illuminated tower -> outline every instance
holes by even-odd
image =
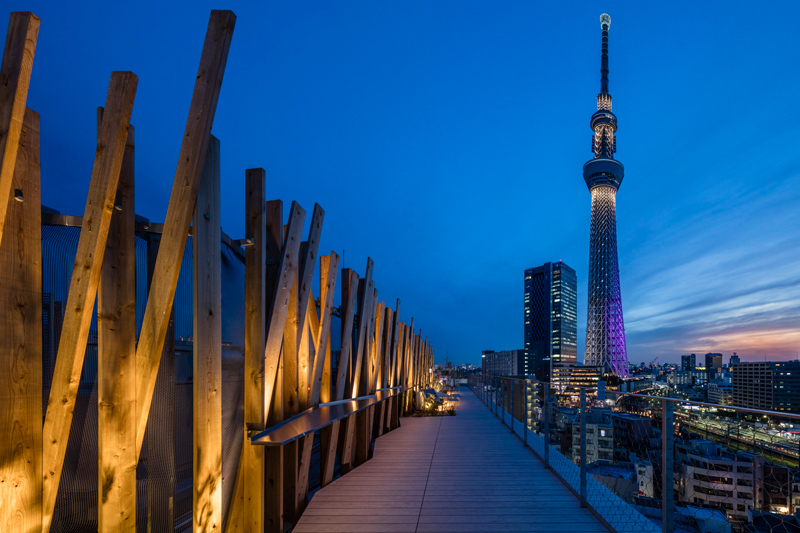
[[[583,166],[583,175],[591,194],[591,215],[587,330],[584,362],[586,366],[602,366],[604,371],[622,377],[628,377],[628,365],[619,276],[616,230],[616,195],[623,179],[624,166],[612,156],[616,150],[615,133],[617,129],[617,120],[612,111],[612,98],[608,91],[608,32],[610,25],[610,15],[602,14],[600,18],[602,32],[601,91],[597,98],[597,111],[591,116],[591,127],[594,133],[593,140],[594,157]]]

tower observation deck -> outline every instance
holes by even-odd
[[[608,37],[610,25],[610,15],[603,13],[600,18],[602,34],[601,77],[601,91],[597,98],[597,110],[591,117],[590,126],[594,133],[592,146],[594,157],[583,166],[583,175],[591,194],[591,211],[587,325],[584,363],[588,366],[601,366],[605,372],[622,377],[628,377],[628,363],[620,287],[616,231],[616,195],[623,180],[624,170],[622,163],[614,159],[616,144],[617,119],[612,110],[612,98],[608,91]]]

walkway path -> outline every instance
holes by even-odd
[[[456,417],[402,418],[400,428],[376,440],[374,458],[316,493],[295,529],[294,533],[408,533],[458,532],[607,533],[607,529],[586,509],[580,508],[578,500],[552,473],[545,469],[539,459],[470,392],[464,389]]]

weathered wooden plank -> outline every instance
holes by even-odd
[[[384,319],[384,310],[385,304],[382,302],[376,304],[373,314],[373,330],[374,334],[372,346],[372,353],[370,371],[370,394],[374,393],[378,388],[381,388],[382,376],[382,362],[384,351],[383,333]],[[377,296],[378,292],[376,289],[373,301],[377,301]]]
[[[308,240],[301,244],[299,254],[300,258],[299,265],[295,272],[294,281],[290,297],[284,331],[283,355],[284,359],[284,379],[283,384],[284,416],[289,417],[298,413],[300,409],[307,408],[308,402],[309,342],[308,319],[310,290],[325,211],[315,203]],[[300,491],[307,490],[307,471],[305,484],[302,483],[303,467],[308,465],[302,462],[306,438],[301,449],[299,440],[284,446],[284,485],[285,489],[284,512],[284,520],[294,523],[302,510]],[[308,450],[310,461],[310,444]]]
[[[397,299],[392,324],[392,335],[389,356],[391,359],[391,365],[389,369],[389,376],[387,383],[389,387],[394,387],[398,382],[397,376],[398,364],[398,343],[400,331],[400,299]]]
[[[408,388],[412,388],[414,385],[413,381],[414,365],[414,350],[415,346],[414,331],[414,326],[415,320],[413,316],[410,325],[407,330],[407,334],[408,338],[406,348],[406,356],[407,360],[406,371],[406,383]]]
[[[301,456],[300,445],[300,440],[296,440],[283,446],[282,446],[284,455],[283,472],[284,501],[283,516],[285,521],[292,524],[296,523],[296,495],[298,487],[298,475]]]
[[[372,434],[369,422],[370,418],[369,414],[370,408],[361,411],[356,414],[356,434],[355,457],[355,467],[364,463],[368,460],[368,450],[371,444],[371,438]]]
[[[383,351],[382,364],[379,376],[378,388],[390,387],[390,371],[392,364],[392,353],[391,349],[393,333],[394,318],[395,312],[387,306],[385,309],[383,319],[384,323],[383,328],[384,332],[382,341],[383,343]]]
[[[20,191],[21,202],[12,197],[7,208],[8,222],[1,231],[7,233],[0,244],[0,321],[3,333],[0,337],[0,501],[3,510],[0,514],[0,531],[28,533],[41,530],[42,520],[42,258],[41,231],[39,114],[26,108],[21,130],[17,137],[19,147],[10,187]]]
[[[266,470],[265,475],[266,495],[264,517],[265,515],[265,531],[268,533],[284,533],[284,519],[283,515],[284,505],[284,485],[283,481],[284,467],[284,447],[278,446],[265,447],[265,458]]]
[[[305,217],[305,211],[296,202],[292,202],[288,226],[280,260],[273,296],[273,301],[268,303],[270,310],[265,347],[265,410],[269,412],[273,395],[273,391],[277,385],[278,366],[281,359],[281,348],[284,338],[284,331],[288,315],[295,275],[297,269],[301,235]]]
[[[351,396],[353,398],[358,397],[359,390],[365,390],[362,388],[360,389],[364,363],[365,358],[367,334],[371,303],[373,294],[372,275],[374,263],[371,258],[368,257],[365,278],[359,281],[358,324],[358,339],[356,347],[356,358],[354,368],[353,386]]]
[[[222,409],[221,268],[220,145],[217,139],[211,136],[197,197],[195,214],[193,218],[193,369],[193,531],[207,533],[220,530],[222,526],[222,437],[221,414]]]
[[[342,269],[342,285],[340,310],[342,333],[341,349],[336,388],[336,400],[340,400],[344,399],[345,391],[349,389],[347,381],[347,374],[348,366],[352,359],[351,354],[352,348],[353,326],[356,307],[357,295],[358,274],[350,269]]]
[[[320,257],[321,315],[317,347],[312,376],[310,400],[310,406],[314,407],[319,405],[324,380],[328,386],[328,398],[330,394],[330,331],[332,319],[332,310],[338,274],[339,256],[333,251],[330,256]],[[328,368],[327,379],[324,373],[324,368]]]
[[[271,318],[279,276],[279,269],[282,254],[284,229],[283,222],[283,203],[280,199],[266,202],[266,257],[265,280],[265,341],[271,322]],[[283,420],[282,386],[273,387],[270,395],[271,401],[265,403],[271,408],[265,407],[267,417],[266,428]],[[282,358],[279,353],[276,377],[277,382],[282,384],[282,375],[280,368]],[[264,387],[266,395],[267,386],[265,377]],[[279,333],[282,337],[282,328]]]
[[[348,417],[340,422],[340,450],[341,474],[343,475],[349,472],[354,466],[356,444],[355,439],[357,424],[357,414]]]
[[[248,437],[265,428],[266,414],[264,410],[264,338],[266,307],[266,250],[267,230],[266,199],[266,174],[264,169],[256,168],[245,171],[245,237],[252,240],[252,245],[245,247],[245,323],[244,440],[237,470],[237,475],[226,526],[226,531],[262,532],[264,528],[264,505],[265,497],[264,480],[265,468],[263,447],[249,445]]]
[[[215,10],[211,13],[178,160],[174,181],[165,219],[159,252],[157,258],[136,353],[137,375],[137,458],[142,445],[163,346],[167,333],[170,314],[172,308],[186,241],[196,203],[197,193],[210,140],[212,126],[236,18],[232,11],[221,11]]]
[[[333,479],[336,452],[339,435],[340,422],[338,421],[320,430],[320,453],[321,487],[328,485]]]
[[[364,294],[369,296],[369,301],[364,310],[365,313],[366,327],[363,350],[359,350],[362,354],[360,380],[358,390],[354,397],[360,394],[370,394],[371,364],[373,352],[374,330],[375,323],[374,319],[375,309],[375,301],[377,298],[377,292],[374,288],[374,280],[370,280]]]
[[[382,337],[380,341],[382,348],[382,355],[379,359],[379,367],[377,371],[378,380],[376,386],[378,390],[388,386],[389,370],[391,366],[391,349],[393,318],[394,313],[392,309],[387,306],[379,319],[383,324],[383,328]],[[377,437],[382,436],[385,430],[386,410],[391,401],[391,397],[390,399],[381,403],[378,407],[378,421],[376,433]]]
[[[0,66],[0,138],[0,244],[4,233],[3,229],[8,215],[9,202],[12,197],[15,167],[26,108],[27,97],[40,24],[40,19],[29,12],[11,12],[2,62]]]
[[[132,72],[112,72],[95,158],[70,286],[43,431],[43,531],[49,532],[69,434],[94,306],[114,203],[138,78]]]
[[[299,453],[298,476],[296,484],[295,503],[295,517],[300,518],[308,503],[309,473],[314,436],[313,433],[299,440]]]
[[[308,318],[309,300],[314,272],[316,265],[319,244],[325,212],[319,204],[315,204],[313,212],[306,246],[300,259],[300,268],[298,272],[296,328],[295,326],[297,353],[297,362],[298,404],[300,411],[309,407],[309,378],[311,366],[309,344]],[[290,314],[291,320],[296,318]],[[315,307],[312,312],[316,313]]]
[[[298,353],[300,341],[297,336],[301,334],[298,322],[298,273],[302,266],[295,271],[291,281],[292,287],[288,304],[287,315],[284,327],[282,352],[283,364],[283,375],[282,392],[284,417],[289,418],[299,412],[298,388]],[[300,258],[307,247],[307,242],[302,242],[299,251]]]
[[[134,127],[130,125],[117,188],[114,213],[111,220],[98,293],[98,511],[99,532],[135,532],[136,520],[136,447],[135,391],[136,303],[135,212],[134,195],[135,148]],[[103,109],[98,108],[98,133]]]

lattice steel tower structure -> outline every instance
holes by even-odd
[[[590,124],[594,133],[593,140],[594,157],[583,166],[583,175],[591,194],[591,215],[588,302],[588,312],[584,364],[588,366],[603,366],[603,371],[621,377],[628,377],[628,365],[619,276],[616,230],[616,194],[623,180],[624,166],[613,155],[616,150],[615,133],[617,129],[617,120],[612,111],[612,98],[608,91],[608,35],[610,24],[610,15],[603,13],[600,18],[602,32],[601,91],[597,98],[597,111],[592,115]]]

